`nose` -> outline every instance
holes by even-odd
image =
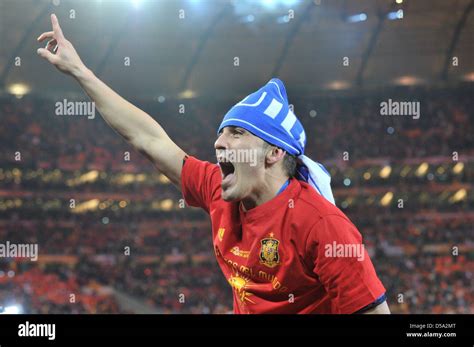
[[[217,150],[224,150],[228,148],[228,144],[227,137],[225,133],[225,128],[224,130],[218,137],[215,142],[214,147]]]

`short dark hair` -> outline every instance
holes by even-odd
[[[285,150],[285,155],[284,155],[282,164],[285,172],[288,176],[290,178],[292,178],[296,176],[297,161],[297,158],[286,151]],[[264,142],[264,146],[265,150],[268,146],[273,146],[273,145],[265,141]]]
[[[290,177],[288,178],[293,178],[296,174],[297,163],[297,159],[295,156],[291,155],[287,152],[286,152],[284,157],[283,160],[283,166],[285,170],[287,175]]]

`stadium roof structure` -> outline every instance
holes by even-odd
[[[57,72],[35,53],[40,46],[35,40],[41,32],[50,31],[49,13],[56,13],[66,36],[75,46],[85,63],[102,79],[120,93],[128,97],[174,97],[191,98],[196,96],[245,95],[273,77],[280,77],[293,92],[308,93],[341,90],[372,90],[393,85],[416,85],[441,86],[474,81],[474,0],[329,0],[178,0],[74,0],[1,0],[0,8],[0,92],[7,92],[22,84],[33,93],[61,95],[80,92],[79,86],[69,78]]]

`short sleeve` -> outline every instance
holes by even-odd
[[[209,208],[211,201],[215,198],[220,186],[221,179],[220,170],[218,166],[205,161],[201,161],[189,155],[184,162],[181,174],[181,189],[184,198],[187,204],[194,207],[201,207],[209,213]]]
[[[354,225],[343,215],[334,214],[322,217],[312,228],[306,242],[305,251],[313,267],[313,271],[318,277],[331,299],[336,313],[351,314],[370,304],[385,293],[385,289],[377,276],[369,255],[362,242],[362,236]]]

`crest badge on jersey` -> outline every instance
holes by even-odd
[[[270,268],[272,268],[280,264],[280,260],[279,249],[278,251],[280,241],[273,237],[273,233],[270,233],[269,237],[261,240],[261,248],[259,256],[260,263]]]

